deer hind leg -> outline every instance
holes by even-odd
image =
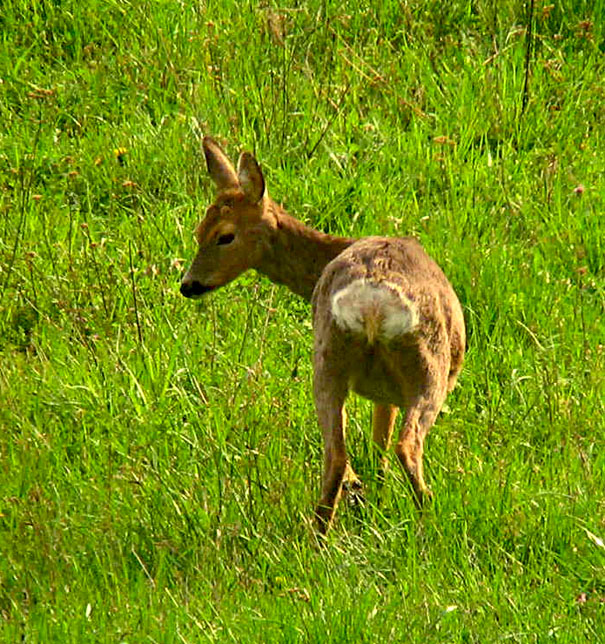
[[[424,481],[423,460],[424,441],[428,431],[434,423],[444,400],[444,394],[422,397],[408,406],[395,450],[401,464],[408,477],[413,488],[416,505],[421,508],[425,501],[431,497],[432,493]]]
[[[356,480],[356,476],[348,462],[345,443],[345,420],[344,403],[347,392],[346,386],[339,386],[338,379],[323,377],[322,373],[316,371],[314,379],[315,398],[318,420],[323,433],[324,447],[324,455],[321,498],[316,510],[317,528],[320,533],[325,534],[329,528],[341,495],[343,481],[346,476]]]
[[[335,403],[333,408],[318,413],[319,421],[322,428],[324,440],[324,455],[321,498],[316,511],[317,526],[320,533],[325,534],[330,527],[342,490],[343,481],[349,467],[346,452],[343,421],[342,406]]]
[[[377,450],[380,461],[380,475],[384,476],[388,467],[387,452],[390,446],[392,436],[395,422],[398,412],[397,406],[375,403],[373,411],[373,440]]]

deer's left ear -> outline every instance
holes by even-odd
[[[225,190],[238,188],[238,177],[231,163],[217,142],[211,136],[205,136],[203,140],[203,148],[209,173],[219,192]]]
[[[265,181],[260,167],[253,155],[248,152],[243,152],[239,158],[237,171],[239,183],[242,191],[249,201],[255,204],[261,201],[265,193]]]

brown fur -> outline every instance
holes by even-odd
[[[316,513],[319,531],[324,534],[329,527],[345,481],[355,484],[356,477],[348,462],[345,444],[345,400],[350,389],[375,402],[372,435],[386,467],[384,452],[389,448],[398,408],[405,409],[395,451],[413,487],[418,506],[431,494],[423,478],[423,443],[461,369],[465,347],[465,329],[461,306],[446,276],[415,239],[371,237],[358,240],[336,237],[308,228],[281,209],[267,196],[263,175],[255,159],[246,152],[240,156],[237,172],[214,140],[206,136],[203,144],[209,172],[217,186],[218,196],[196,231],[199,250],[180,287],[184,296],[197,297],[232,280],[251,267],[312,302],[314,333],[314,395],[325,448],[321,498]],[[355,283],[369,283],[378,295],[368,305],[352,303],[346,311],[352,320],[336,322],[332,306],[334,294]],[[388,308],[393,296],[381,296],[382,288],[398,294],[401,311],[413,309],[414,327],[401,326],[401,334],[396,333],[399,314]],[[357,332],[356,316],[361,316],[363,332]],[[394,321],[392,327],[382,326],[387,318]]]

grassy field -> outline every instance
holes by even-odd
[[[529,3],[492,0],[254,3],[122,0],[3,0],[0,20],[0,642],[605,642],[605,63],[604,0],[536,1],[531,22]],[[427,442],[426,469],[436,502],[419,517],[404,478],[395,465],[380,490],[371,456],[370,404],[355,397],[349,402],[351,460],[367,486],[364,505],[342,505],[325,548],[316,547],[311,520],[319,489],[322,445],[311,396],[311,328],[309,307],[295,296],[252,273],[196,304],[178,295],[179,279],[195,251],[192,230],[213,196],[199,141],[205,132],[216,136],[234,158],[241,149],[253,150],[262,163],[271,195],[308,224],[336,234],[415,234],[443,267],[463,302],[469,335],[466,368]]]

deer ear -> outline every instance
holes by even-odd
[[[208,171],[218,190],[221,191],[228,189],[237,189],[239,186],[237,175],[233,166],[217,142],[211,137],[205,136],[203,140],[203,148]]]
[[[239,156],[238,167],[238,176],[240,187],[246,197],[253,203],[258,203],[263,197],[265,193],[265,181],[260,167],[253,155],[248,152],[244,152]]]

